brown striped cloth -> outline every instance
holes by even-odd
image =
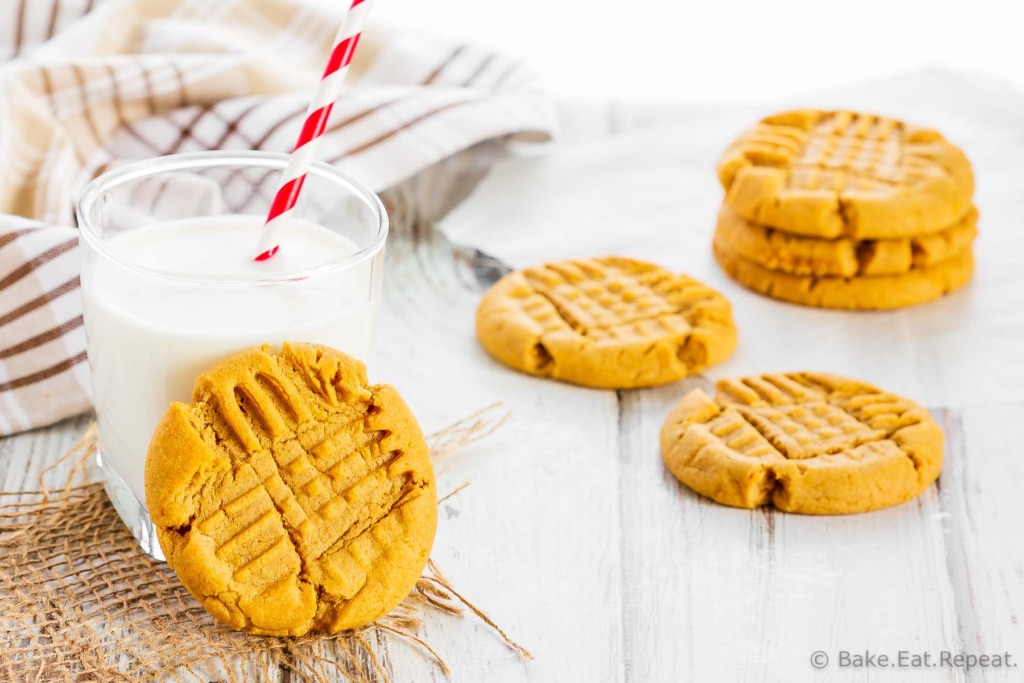
[[[79,290],[77,240],[72,204],[83,185],[101,172],[125,161],[179,152],[214,149],[291,150],[312,90],[318,81],[346,3],[283,0],[0,0],[0,436],[43,425],[88,409],[90,392]],[[545,141],[555,128],[555,107],[539,86],[536,74],[523,64],[472,46],[457,45],[411,33],[374,29],[372,19],[318,155],[380,191],[477,142],[498,137]]]

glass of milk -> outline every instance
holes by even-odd
[[[87,346],[100,439],[97,460],[109,498],[144,550],[155,557],[162,557],[146,508],[143,471],[151,434],[171,401],[189,402],[194,378],[218,361],[248,347],[292,341],[314,342],[337,348],[365,361],[370,355],[380,296],[388,217],[379,198],[355,180],[325,164],[316,164],[307,176],[297,208],[281,234],[281,248],[273,258],[261,263],[254,262],[260,232],[288,156],[253,152],[206,152],[156,158],[119,167],[94,180],[82,193],[77,209],[83,260],[81,278]]]

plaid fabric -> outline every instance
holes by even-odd
[[[0,0],[0,122],[0,435],[40,426],[89,408],[89,391],[78,277],[77,238],[73,214],[74,198],[89,180],[117,163],[169,153],[214,149],[291,150],[312,90],[316,86],[344,8],[342,4],[287,0]],[[372,27],[362,40],[347,89],[336,106],[318,155],[381,191],[445,157],[485,139],[504,136],[543,141],[553,132],[555,108],[538,86],[536,75],[522,64],[467,45],[454,45],[412,34],[375,32]]]

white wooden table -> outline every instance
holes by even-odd
[[[387,193],[394,231],[389,247],[384,303],[371,376],[396,385],[431,432],[496,401],[504,401],[512,417],[497,433],[455,456],[438,480],[442,495],[469,479],[473,485],[443,503],[433,556],[453,584],[536,656],[532,663],[521,660],[478,620],[430,617],[421,634],[450,662],[453,681],[686,681],[730,683],[744,681],[1022,681],[1024,669],[840,667],[841,651],[879,655],[928,654],[938,664],[943,651],[973,655],[1010,653],[1017,665],[1024,661],[1024,467],[1019,438],[1024,402],[934,410],[949,439],[941,481],[917,500],[891,510],[845,517],[810,517],[726,508],[701,498],[679,485],[661,464],[658,431],[668,409],[689,388],[707,382],[700,377],[656,390],[620,392],[590,390],[519,375],[492,362],[474,341],[473,312],[488,275],[487,261],[453,247],[430,227],[478,178],[497,147],[487,143]],[[41,469],[81,435],[88,417],[0,441],[2,490],[34,487]],[[438,669],[405,642],[391,640],[383,659],[394,681],[444,680]],[[813,668],[810,657],[819,650],[831,660],[821,671]]]

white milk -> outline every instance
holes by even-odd
[[[189,402],[194,378],[213,364],[239,350],[264,343],[277,345],[286,340],[314,342],[334,347],[365,360],[371,348],[378,298],[371,259],[339,272],[280,284],[256,286],[253,282],[320,266],[358,251],[353,242],[323,227],[298,219],[283,227],[284,246],[272,259],[259,265],[250,259],[263,220],[257,216],[224,216],[175,221],[134,229],[105,241],[107,251],[115,260],[168,274],[175,282],[143,275],[101,258],[87,260],[82,275],[86,330],[103,466],[114,469],[144,506],[145,502],[143,471],[148,445],[155,426],[172,401]],[[190,278],[216,281],[203,286],[179,281]]]

